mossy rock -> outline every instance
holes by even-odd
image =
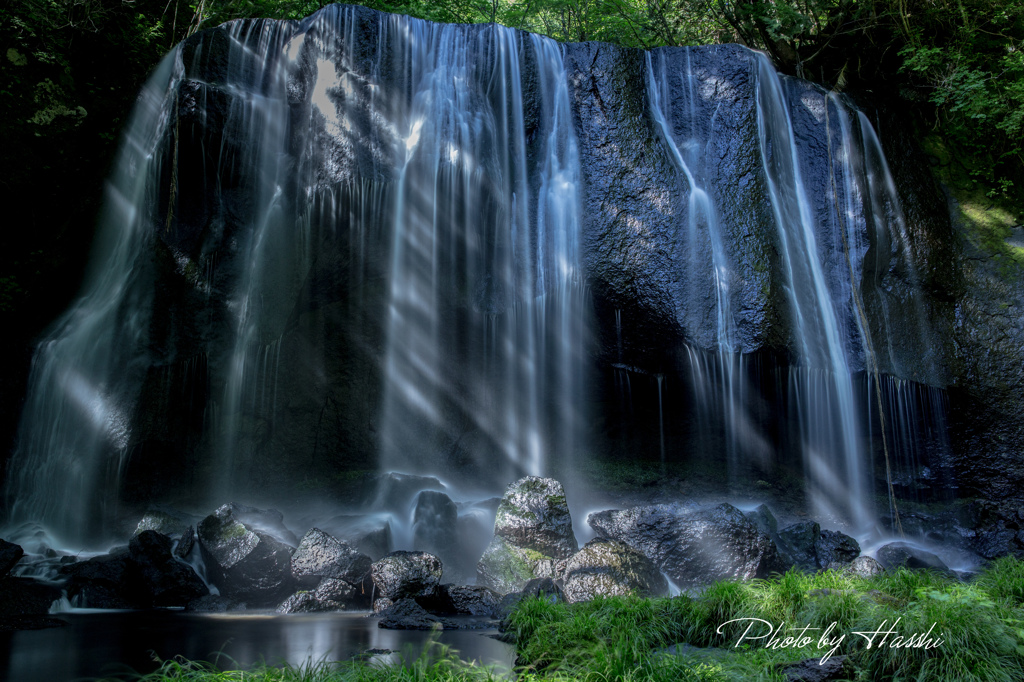
[[[558,559],[566,559],[578,550],[578,544],[573,533],[571,517],[562,485],[554,479],[529,476],[517,481],[509,486],[497,509],[495,523],[495,535],[503,538],[516,547]]]
[[[646,557],[623,542],[598,538],[591,541],[567,562],[564,591],[568,602],[588,601],[597,596],[621,596],[632,595],[644,597],[662,596],[668,593],[668,583],[655,564]]]
[[[478,584],[486,586],[503,595],[521,590],[532,578],[556,577],[558,563],[555,558],[535,550],[518,547],[502,537],[495,536],[478,563]]]

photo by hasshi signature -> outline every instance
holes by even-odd
[[[914,649],[933,649],[944,645],[944,634],[934,632],[937,623],[933,623],[926,632],[902,633],[897,628],[902,619],[898,618],[890,624],[889,620],[883,620],[874,631],[853,631],[849,633],[838,633],[838,622],[833,622],[825,628],[812,627],[808,624],[803,626],[787,626],[783,621],[776,625],[765,619],[749,617],[733,619],[719,625],[716,632],[723,635],[725,626],[735,623],[747,623],[746,629],[733,645],[735,649],[746,643],[761,642],[762,648],[771,649],[804,648],[816,643],[816,648],[825,652],[819,663],[823,664],[839,652],[849,634],[862,638],[867,648]]]

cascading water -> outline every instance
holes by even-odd
[[[117,491],[130,439],[130,417],[144,365],[142,342],[149,324],[152,286],[141,267],[161,216],[156,215],[154,195],[159,192],[159,177],[166,150],[161,143],[174,118],[172,93],[181,75],[176,51],[162,61],[141,93],[122,146],[116,172],[108,186],[94,260],[81,296],[40,345],[34,358],[18,439],[5,484],[11,521],[44,520],[55,535],[77,540],[95,533],[118,499],[108,492]]]
[[[869,460],[864,447],[859,410],[853,387],[847,334],[830,290],[822,262],[818,230],[802,176],[801,164],[783,84],[775,70],[765,56],[758,54],[757,95],[758,121],[764,167],[781,248],[786,290],[793,317],[792,331],[800,363],[790,371],[791,404],[795,404],[799,422],[809,498],[817,513],[825,518],[845,520],[864,533],[874,524],[868,477]]]
[[[574,452],[581,400],[584,297],[579,262],[579,166],[560,49],[553,41],[499,27],[473,33],[459,27],[407,22],[408,38],[393,49],[392,59],[404,64],[413,93],[409,101],[397,103],[391,117],[400,133],[396,151],[398,176],[387,336],[382,458],[385,469],[433,474],[449,452],[461,450],[463,440],[473,443],[476,473],[489,467],[498,480],[551,473],[548,457],[555,452],[562,462]],[[527,141],[521,61],[535,64],[539,101],[538,124]],[[455,455],[445,469],[456,469],[467,464]],[[489,63],[477,63],[480,54],[489,54]],[[424,457],[424,452],[440,451],[446,455]]]
[[[832,246],[845,254],[852,282],[863,280],[862,289],[875,292],[881,314],[874,335],[865,312],[864,296],[854,287],[845,287],[855,310],[850,311],[864,345],[866,385],[864,391],[869,425],[880,443],[871,445],[886,454],[889,480],[906,487],[908,481],[920,476],[924,489],[951,484],[944,473],[921,462],[941,462],[948,454],[945,400],[941,391],[881,373],[881,365],[904,376],[914,374],[913,368],[905,367],[895,346],[901,341],[923,351],[917,360],[927,377],[938,373],[935,349],[927,342],[929,326],[919,291],[921,287],[903,211],[893,178],[875,130],[863,112],[853,110],[835,91],[828,94],[826,116],[833,115],[838,123],[838,137],[827,124],[834,184],[830,192],[835,212],[832,216],[832,234],[840,241]],[[882,276],[893,271],[898,273],[909,293],[910,320],[893,309]],[[864,267],[865,257],[874,259],[871,268]],[[905,497],[919,497],[912,491],[903,491]],[[881,348],[876,348],[876,338],[881,340]],[[864,274],[869,268],[874,277]]]
[[[79,541],[109,521],[125,462],[145,466],[128,432],[138,400],[188,394],[191,459],[185,458],[191,498],[212,502],[248,497],[274,485],[273,448],[292,448],[295,437],[311,445],[310,465],[337,456],[339,443],[322,436],[325,419],[370,396],[336,394],[342,377],[324,375],[325,364],[295,339],[295,329],[320,325],[324,303],[293,305],[335,285],[343,291],[345,336],[362,343],[380,333],[384,384],[375,431],[381,469],[444,475],[495,492],[522,474],[551,474],[553,461],[565,472],[579,442],[587,297],[580,265],[578,154],[560,45],[548,39],[498,27],[448,26],[336,6],[300,22],[240,22],[171,53],[148,87],[129,133],[106,225],[114,245],[107,263],[40,352],[7,487],[12,520],[36,519]],[[150,318],[157,266],[142,257],[154,244],[158,253],[166,244],[201,327],[184,331]],[[306,362],[326,389],[314,433],[296,434],[291,419],[296,366]],[[360,38],[366,31],[377,35],[371,52]],[[371,287],[383,279],[388,293],[379,297]],[[380,332],[371,319],[382,305]]]
[[[709,86],[693,68],[690,48],[685,48],[685,69],[672,70],[664,49],[646,54],[647,85],[652,115],[661,139],[674,165],[685,180],[688,197],[685,219],[685,234],[681,244],[687,259],[685,277],[688,300],[684,303],[691,333],[699,337],[701,329],[715,330],[712,357],[691,346],[687,348],[696,408],[705,411],[713,404],[717,407],[724,432],[724,442],[730,471],[734,473],[751,463],[767,465],[768,448],[752,426],[747,404],[746,365],[737,337],[737,320],[733,308],[735,289],[733,269],[718,211],[709,191],[707,168],[716,162],[711,153],[714,144],[715,114],[706,123],[699,120],[697,98],[711,99],[713,94],[698,91]],[[700,302],[708,288],[712,293],[708,298],[714,301],[713,325],[700,318],[709,313],[701,309]],[[672,90],[669,79],[679,79],[681,87]],[[678,96],[678,103],[671,100],[673,90]],[[659,405],[661,401],[661,381],[659,377]],[[679,120],[680,125],[673,127],[672,120]],[[674,109],[679,109],[678,117],[673,117]]]
[[[589,124],[580,113],[618,106],[599,99],[599,53],[496,26],[446,26],[333,5],[300,22],[241,21],[192,38],[166,59],[143,94],[112,188],[94,275],[81,298],[40,347],[6,488],[12,521],[40,520],[53,532],[81,542],[110,525],[119,496],[129,487],[136,507],[156,498],[208,509],[233,499],[293,499],[323,491],[326,505],[349,476],[378,486],[336,515],[338,529],[373,520],[386,544],[447,543],[434,532],[459,504],[457,521],[487,535],[488,506],[480,502],[523,474],[557,475],[571,487],[576,457],[601,432],[587,378],[596,354],[589,344],[591,276],[607,307],[608,362],[626,427],[607,438],[630,456],[646,446],[665,470],[691,453],[728,461],[731,470],[769,470],[795,440],[804,459],[809,496],[821,518],[866,530],[874,524],[868,424],[876,418],[855,375],[870,366],[865,348],[885,348],[908,305],[875,307],[884,319],[856,312],[855,292],[884,286],[863,273],[888,273],[895,258],[911,292],[917,284],[894,183],[871,125],[841,98],[814,91],[806,107],[833,117],[814,124],[827,131],[833,191],[811,191],[807,163],[825,150],[794,135],[794,81],[782,82],[766,59],[738,48],[612,54],[637,69],[633,106],[647,155],[664,163],[635,195],[598,198],[599,172],[616,173],[582,140]],[[897,459],[914,460],[916,390],[895,380],[884,386]],[[638,351],[636,324],[663,314],[688,343],[666,350],[654,330]],[[692,382],[691,431],[678,427],[678,404],[687,375]],[[743,138],[749,158],[722,163]],[[898,353],[890,350],[884,371],[902,372]],[[647,200],[648,215],[626,209]],[[366,473],[400,472],[382,482]]]

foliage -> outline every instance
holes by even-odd
[[[828,650],[817,646],[818,634],[810,646],[768,649],[759,640],[737,646],[750,621],[721,626],[736,619],[758,618],[798,630],[806,624],[820,633],[834,622],[833,636],[846,633],[838,653],[851,655],[861,679],[1006,680],[1024,679],[1024,631],[1020,604],[1024,563],[1010,557],[995,563],[970,584],[937,573],[901,570],[864,580],[835,570],[811,575],[793,571],[769,580],[716,583],[698,596],[667,599],[612,598],[571,605],[538,600],[523,602],[510,618],[511,631],[517,636],[520,661],[539,674],[590,675],[612,679],[633,669],[656,671],[659,650],[684,641],[692,647],[670,658],[683,667],[703,664],[720,679],[753,679],[770,676],[771,665],[820,657]],[[864,638],[849,633],[881,630],[898,621],[897,634],[932,632],[944,642],[936,648],[893,648],[877,645],[869,649]]]
[[[1024,680],[1024,561],[1004,557],[966,583],[935,572],[901,570],[866,579],[835,570],[812,575],[795,571],[767,580],[716,583],[697,596],[651,599],[616,597],[575,604],[538,599],[522,600],[506,622],[518,652],[516,679],[526,682],[675,680],[702,682],[784,679],[780,666],[809,658],[820,659],[835,645],[834,655],[849,655],[856,680],[1000,681]],[[308,662],[299,666],[256,666],[252,671],[224,670],[219,666],[183,660],[164,661],[156,672],[139,677],[140,682],[219,682],[466,681],[505,679],[502,671],[461,661],[455,652],[436,643],[417,657],[408,652],[405,665],[384,664],[380,659]],[[722,625],[739,618],[760,618],[793,634],[804,627],[829,628],[831,644],[819,645],[818,629],[809,644],[771,648],[762,639],[739,642],[749,623]],[[931,632],[943,642],[932,648],[883,646],[878,634],[869,648],[866,635],[898,622],[896,635]]]

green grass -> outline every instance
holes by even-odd
[[[812,576],[794,571],[770,580],[715,583],[698,596],[655,600],[612,598],[574,605],[527,601],[509,619],[519,640],[519,663],[539,675],[553,673],[583,679],[617,679],[633,670],[644,679],[675,679],[671,666],[688,668],[693,679],[736,680],[781,679],[774,665],[821,657],[829,647],[818,649],[818,634],[835,622],[834,637],[845,635],[837,653],[850,655],[855,668],[850,680],[1007,681],[1024,679],[1024,564],[1014,559],[1001,559],[971,583],[961,583],[936,573],[903,570],[864,580],[832,570]],[[816,628],[809,646],[769,649],[762,640],[747,640],[737,647],[746,628],[755,622],[751,637],[767,631],[767,625],[745,619],[756,619],[798,630],[806,626]],[[889,629],[899,618],[894,636],[932,631],[933,639],[941,637],[944,643],[934,648],[894,648],[878,645],[883,635],[876,635],[869,650],[867,638],[852,633]],[[681,642],[707,650],[681,656],[656,656],[651,652]]]
[[[716,583],[697,596],[651,599],[616,597],[576,604],[552,603],[541,599],[523,601],[505,623],[517,642],[517,679],[526,682],[582,680],[588,682],[659,680],[718,682],[749,680],[776,681],[785,679],[778,666],[808,658],[821,658],[832,645],[818,648],[819,631],[808,631],[812,641],[796,647],[766,648],[764,639],[739,642],[752,622],[751,638],[766,631],[766,624],[738,619],[758,619],[789,628],[782,636],[792,635],[805,626],[824,629],[835,622],[836,653],[850,656],[850,681],[1005,682],[1024,680],[1024,562],[1006,557],[995,562],[968,584],[934,572],[899,570],[864,580],[836,570],[809,575],[794,570],[768,580]],[[158,672],[141,678],[145,682],[279,681],[283,682],[398,681],[470,681],[502,679],[502,672],[460,661],[456,653],[435,643],[436,648],[405,667],[362,661],[308,663],[304,666],[261,666],[247,672],[222,672],[209,665],[183,661],[166,661]],[[896,635],[931,632],[943,642],[934,648],[894,648],[879,646],[880,634],[869,649],[866,637],[854,634],[886,629],[898,620]],[[672,644],[689,644],[682,654],[658,653]]]

